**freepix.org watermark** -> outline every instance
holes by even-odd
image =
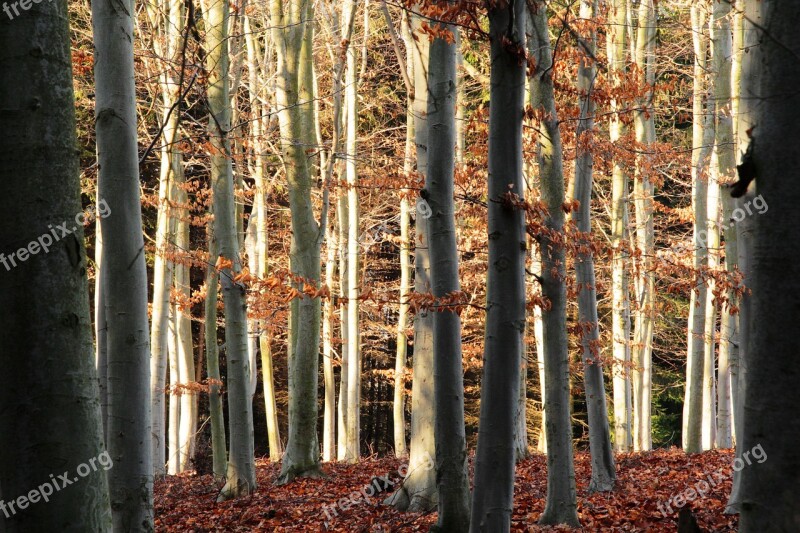
[[[26,494],[9,501],[0,500],[0,510],[8,520],[17,513],[40,501],[49,502],[50,496],[96,471],[102,466],[105,472],[114,466],[108,451],[103,451],[99,456],[79,465],[76,469],[77,476],[71,476],[69,471],[59,475],[50,474],[50,480],[40,485]]]
[[[19,0],[13,2],[9,5],[7,2],[3,2],[2,8],[9,18],[9,20],[13,20],[15,16],[20,16],[20,9],[23,11],[29,11],[32,5],[41,3],[44,0]],[[48,2],[52,2],[52,0],[48,0]],[[12,9],[14,14],[12,16]]]
[[[723,232],[733,227],[738,223],[743,221],[749,216],[756,214],[762,215],[768,211],[768,206],[762,195],[759,195],[737,207],[732,211],[730,219],[727,224],[721,224],[719,230]],[[701,229],[697,234],[697,242],[704,247],[708,245],[708,233],[705,229]]]
[[[700,499],[706,497],[711,489],[731,477],[732,473],[725,471],[728,469],[721,469],[696,482],[693,486],[686,489],[680,493],[672,495],[666,502],[662,501],[658,503],[657,507],[664,517],[667,517],[673,513],[672,505],[679,509],[696,499]],[[760,464],[766,461],[768,457],[761,444],[757,444],[751,450],[743,452],[741,457],[735,458],[732,463],[732,469],[737,472],[752,464],[751,457]]]
[[[386,492],[392,492],[390,488],[397,484],[402,484],[409,473],[409,464],[404,464],[399,467],[396,473],[388,473],[384,476],[376,477],[358,491],[354,491],[345,497],[332,504],[323,506],[324,513],[328,520],[339,514],[337,507],[344,511],[363,502],[369,502],[373,496],[379,495]],[[422,468],[427,471],[435,467],[435,463],[429,453],[426,453],[422,460],[415,468]]]
[[[41,252],[45,254],[49,252],[52,245],[58,242],[63,238],[75,232],[80,227],[95,219],[95,216],[106,219],[111,213],[110,208],[104,199],[100,199],[94,209],[90,209],[84,212],[80,212],[74,216],[74,225],[70,227],[68,221],[56,225],[48,224],[49,232],[44,233],[35,240],[30,241],[28,245],[9,254],[0,253],[0,263],[9,271],[32,256],[36,255]]]

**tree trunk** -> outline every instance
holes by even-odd
[[[456,131],[455,116],[456,94],[456,48],[459,36],[455,27],[440,23],[438,27],[453,33],[453,43],[436,37],[430,45],[428,80],[429,94],[427,118],[428,124],[429,155],[424,195],[432,215],[427,219],[428,227],[432,290],[437,303],[460,291],[457,242],[454,208],[454,182]],[[469,530],[470,500],[464,415],[464,397],[460,311],[448,305],[432,308],[433,320],[436,467],[439,498],[437,527],[439,531],[463,532]]]
[[[108,237],[103,246],[105,316],[107,323],[108,357],[107,379],[108,387],[108,450],[115,465],[108,474],[114,531],[153,531],[153,477],[150,438],[149,357],[147,283],[140,199],[136,98],[134,82],[133,3],[127,2],[124,9],[108,0],[100,0],[92,4],[93,35],[95,44],[96,122],[98,165],[98,201],[107,202],[111,215],[99,219],[103,233]]]
[[[491,101],[489,125],[488,240],[487,309],[479,428],[470,529],[473,533],[509,531],[513,504],[515,454],[514,450],[515,416],[519,392],[519,373],[523,354],[522,333],[525,323],[525,284],[524,273],[526,242],[524,213],[508,195],[520,200],[523,190],[522,128],[525,85],[525,61],[520,58],[525,52],[525,3],[520,0],[510,0],[489,8],[491,44]]]
[[[653,326],[656,315],[654,257],[655,253],[654,238],[654,186],[649,174],[652,170],[648,164],[649,155],[640,155],[637,159],[636,177],[634,183],[637,246],[640,258],[636,286],[636,312],[632,362],[634,375],[633,385],[634,395],[633,446],[635,451],[648,451],[652,448],[651,425],[652,379],[652,352]],[[656,8],[653,0],[642,0],[639,5],[638,26],[635,57],[638,70],[644,77],[643,81],[648,90],[639,102],[639,107],[634,117],[637,142],[645,146],[655,142],[655,108],[653,103],[655,80],[655,55],[657,24]]]
[[[312,81],[309,34],[312,29],[308,21],[313,19],[313,8],[309,0],[301,0],[287,5],[288,12],[284,14],[284,1],[271,0],[272,33],[277,53],[277,86],[276,97],[280,126],[282,150],[288,182],[292,235],[290,261],[293,274],[318,287],[320,279],[320,248],[324,230],[315,221],[311,199],[311,178],[304,146],[296,141],[304,138],[304,133],[313,123],[313,103],[302,98],[302,87],[308,88]],[[319,360],[320,299],[304,295],[293,301],[293,321],[296,325],[296,333],[290,337],[292,343],[289,361],[289,437],[278,482],[285,483],[297,477],[319,475],[320,453],[317,434],[317,392]]]
[[[630,368],[631,357],[629,332],[630,326],[628,288],[628,278],[626,269],[627,253],[625,239],[627,231],[628,191],[628,179],[619,158],[614,158],[612,174],[611,243],[613,252],[612,263],[612,326],[614,434],[614,446],[616,451],[628,451],[632,443],[630,381]],[[609,17],[611,22],[607,34],[609,73],[613,86],[618,90],[621,86],[625,72],[625,36],[628,25],[626,0],[612,0]],[[623,110],[620,102],[616,99],[611,99],[611,116],[609,126],[609,140],[612,145],[619,143],[622,136],[624,127],[619,113]]]
[[[593,155],[590,148],[577,151],[572,199],[581,203],[572,216],[577,228],[586,239],[575,262],[578,299],[584,381],[589,427],[589,438],[592,472],[589,488],[590,492],[613,490],[616,476],[607,410],[602,361],[600,357],[600,342],[594,257],[591,239],[591,202],[593,178]],[[581,95],[580,102],[581,115],[576,134],[579,146],[590,146],[594,128],[595,105],[592,99],[596,69],[592,59],[582,55],[578,75],[578,87]],[[592,22],[596,16],[596,0],[582,0],[580,18]],[[587,42],[593,55],[596,47],[596,34],[593,28]]]
[[[225,479],[227,468],[227,449],[221,388],[222,382],[220,376],[217,328],[218,280],[216,269],[209,263],[206,274],[206,297],[204,305],[207,374],[209,382],[209,408],[211,424],[213,467],[214,476],[218,482]],[[217,255],[217,245],[213,229],[213,224],[208,224],[207,230],[209,257],[214,259]]]
[[[209,120],[209,133],[214,150],[211,165],[211,179],[213,187],[214,217],[214,231],[219,248],[217,258],[210,258],[218,267],[224,302],[230,447],[225,485],[218,496],[219,501],[247,495],[256,490],[252,410],[249,393],[249,366],[247,348],[247,324],[245,291],[243,286],[234,282],[234,276],[240,272],[239,241],[236,231],[231,154],[228,133],[230,129],[230,105],[228,72],[229,60],[227,39],[229,9],[228,0],[211,0],[205,13],[207,26],[206,44],[209,51],[206,61],[209,74],[208,93],[210,115]]]
[[[707,242],[705,230],[707,217],[707,185],[705,171],[710,153],[710,148],[706,141],[713,143],[713,137],[709,138],[709,129],[713,127],[713,116],[704,113],[706,106],[703,81],[707,64],[707,45],[705,33],[706,12],[699,3],[691,6],[694,54],[693,127],[692,172],[692,202],[694,218],[694,243],[693,266],[697,280],[691,294],[688,325],[687,373],[683,414],[682,440],[684,450],[688,453],[697,453],[702,451],[702,407],[704,364],[704,349],[706,293],[707,289],[701,271],[707,264]]]
[[[0,330],[0,360],[4,382],[0,392],[0,484],[3,498],[10,503],[63,471],[76,472],[77,467],[99,457],[106,471],[112,457],[104,450],[96,371],[94,367],[83,227],[73,220],[81,211],[69,26],[66,2],[45,2],[12,22],[4,21],[0,37],[0,96],[3,127],[0,136],[0,175],[7,189],[0,199],[5,224],[0,225],[0,304],[3,326]],[[105,470],[97,467],[64,491],[55,491],[48,504],[40,502],[10,516],[0,513],[0,528],[10,533],[37,531],[111,531],[112,521]],[[133,456],[120,457],[120,469],[128,469]],[[120,206],[112,215],[126,221],[126,210]],[[59,235],[58,224],[73,229],[66,235]],[[112,316],[115,332],[119,332],[117,316]],[[118,376],[119,368],[115,361],[113,372]]]
[[[547,215],[544,220],[545,231],[538,236],[542,259],[542,294],[550,303],[550,307],[542,310],[546,400],[545,407],[548,417],[546,428],[548,447],[548,482],[546,507],[539,521],[543,525],[565,524],[578,527],[570,409],[568,342],[566,320],[566,252],[560,238],[564,230],[564,213],[562,206],[565,201],[562,148],[556,109],[552,74],[553,56],[548,29],[546,6],[544,0],[536,0],[529,11],[532,28],[529,50],[536,60],[536,69],[531,78],[531,107],[543,118],[539,121],[538,132],[537,159],[541,177],[542,200],[547,210]]]
[[[435,468],[429,468],[436,452],[435,447],[434,412],[435,408],[433,375],[434,371],[433,353],[432,314],[425,310],[419,310],[414,317],[413,369],[409,471],[402,488],[385,501],[401,510],[413,512],[429,512],[438,506],[438,497]],[[427,174],[429,147],[427,119],[428,101],[428,83],[427,79],[430,43],[426,34],[419,32],[423,21],[420,16],[411,14],[411,31],[417,33],[418,38],[410,40],[413,58],[414,88],[413,120],[416,149],[416,171],[423,179]],[[416,237],[414,259],[416,293],[429,293],[431,289],[428,231],[426,217],[431,215],[429,204],[420,198],[417,202],[416,223]]]
[[[797,229],[800,225],[800,183],[791,176],[800,165],[800,152],[797,141],[797,125],[800,120],[800,96],[792,88],[800,85],[800,71],[796,68],[800,49],[800,14],[793,3],[770,0],[763,0],[760,5],[759,45],[749,51],[755,56],[747,66],[744,76],[747,82],[754,82],[743,94],[744,98],[752,97],[754,131],[752,141],[757,193],[766,209],[753,214],[754,230],[752,256],[752,311],[749,325],[747,383],[744,411],[743,439],[740,444],[748,461],[742,471],[742,503],[739,528],[742,533],[782,531],[797,531],[800,527],[800,514],[797,503],[800,490],[800,446],[800,420],[796,412],[800,399],[800,359],[796,355],[800,349],[800,342],[796,334],[797,300],[800,290],[800,249],[796,245]],[[762,452],[755,462],[751,460],[758,448]],[[747,17],[748,28],[758,17]]]

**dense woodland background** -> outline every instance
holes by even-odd
[[[33,259],[9,270],[9,288],[30,271],[36,287],[64,287],[74,299],[76,332],[63,369],[87,377],[73,389],[90,406],[80,413],[82,451],[109,449],[116,467],[88,479],[96,496],[75,526],[117,531],[152,530],[154,485],[158,528],[252,530],[374,527],[497,532],[560,524],[597,530],[668,530],[679,518],[661,507],[700,474],[720,470],[761,444],[774,459],[763,468],[791,470],[798,456],[773,442],[769,428],[746,427],[773,403],[750,404],[767,385],[768,367],[789,378],[796,366],[759,364],[754,354],[775,340],[752,325],[764,306],[750,281],[777,264],[763,240],[779,199],[773,189],[754,189],[769,158],[755,146],[765,122],[769,78],[798,57],[783,38],[792,10],[764,0],[523,0],[399,2],[384,0],[148,0],[144,2],[80,1],[0,12],[0,44],[14,49],[28,31],[35,44],[24,69],[37,75],[42,49],[55,49],[33,90],[56,118],[23,120],[16,110],[26,90],[11,65],[0,98],[9,128],[28,128],[0,154],[0,170],[51,175],[26,186],[43,208],[42,188],[54,186],[47,222],[109,205],[109,213],[75,230],[78,258],[46,284]],[[384,502],[411,517],[376,506],[331,522],[318,483],[338,480],[337,494],[360,490],[363,472],[376,476],[408,462],[410,474]],[[769,477],[745,483],[737,468],[735,476],[692,505],[702,525],[720,532],[736,528],[735,514],[764,496]],[[800,519],[779,511],[753,511],[741,531],[789,531]],[[46,473],[44,464],[19,477],[6,462],[0,478],[6,499]],[[49,517],[32,512],[0,518],[0,532],[40,527]],[[0,234],[6,255],[47,229],[29,208],[30,236]],[[63,141],[63,154],[34,142],[36,127]],[[30,334],[18,334],[19,352],[40,354]],[[316,518],[313,524],[282,509],[294,502]],[[8,197],[7,208],[22,217],[29,202]],[[259,514],[233,516],[246,495]],[[792,510],[790,480],[775,499]],[[20,391],[0,398],[26,409]],[[91,325],[94,369],[85,366]],[[58,494],[66,518],[75,502]],[[77,133],[77,161],[68,153],[72,134]],[[24,164],[12,153],[42,153]],[[45,170],[48,158],[66,166]],[[437,468],[421,469],[426,455]]]

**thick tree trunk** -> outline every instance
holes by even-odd
[[[536,68],[531,78],[531,106],[541,117],[538,128],[537,160],[541,177],[542,200],[548,212],[544,221],[545,231],[538,237],[542,258],[542,294],[550,303],[550,308],[542,310],[546,399],[545,408],[548,418],[546,428],[548,447],[548,478],[546,507],[538,523],[545,525],[563,524],[578,526],[570,412],[570,391],[567,326],[566,321],[566,251],[559,237],[564,231],[564,212],[562,208],[565,201],[562,148],[557,115],[552,74],[553,56],[548,28],[545,0],[535,0],[530,9],[532,28],[529,50],[536,60]]]
[[[455,26],[439,25],[455,34],[453,43],[437,37],[431,44],[428,79],[429,95],[427,119],[428,123],[429,155],[424,198],[429,204],[431,215],[428,219],[428,227],[432,290],[434,296],[438,301],[460,291],[457,242],[454,207],[454,184],[456,129],[455,120],[456,90],[456,46],[458,35]],[[437,484],[439,495],[437,527],[439,531],[463,532],[469,530],[470,500],[464,415],[464,396],[460,312],[448,306],[433,309],[435,427]]]
[[[4,382],[0,392],[0,482],[5,507],[0,514],[0,528],[9,533],[49,531],[79,532],[112,530],[112,521],[105,467],[112,459],[104,449],[96,373],[94,365],[83,227],[74,218],[83,211],[79,198],[79,163],[76,148],[73,87],[67,2],[44,2],[12,22],[4,21],[0,35],[0,95],[3,128],[0,137],[0,176],[7,189],[0,199],[5,224],[0,225],[0,304],[3,326],[0,330],[0,361]],[[69,471],[73,477],[79,466],[98,459],[103,466],[92,470],[64,491],[54,491],[48,502],[31,503],[26,509],[8,509],[8,505],[59,473]],[[126,219],[126,206],[118,204],[119,211],[112,210],[110,215]],[[119,468],[127,471],[135,457],[125,455]],[[146,339],[146,324],[142,324],[135,322]],[[120,332],[117,315],[112,318],[116,332]],[[60,235],[59,225],[72,230]],[[119,376],[119,365],[115,363],[114,376]]]
[[[470,529],[473,533],[509,531],[513,506],[515,413],[518,401],[520,364],[523,353],[522,333],[525,323],[525,286],[524,271],[526,243],[524,212],[508,197],[510,193],[520,198],[523,193],[522,127],[525,87],[525,34],[526,6],[522,0],[511,0],[490,8],[489,15],[491,41],[491,74],[489,136],[488,233],[489,250],[487,284],[487,305],[483,374],[481,385],[480,417]]]
[[[572,199],[581,203],[572,216],[577,228],[585,237],[587,241],[576,259],[575,265],[578,290],[579,321],[581,325],[581,345],[589,429],[589,439],[592,470],[589,492],[613,490],[616,476],[607,410],[602,361],[600,357],[600,343],[595,270],[591,239],[591,203],[593,176],[593,155],[590,148],[578,151],[575,164],[575,174]],[[581,115],[576,134],[580,146],[591,146],[589,141],[593,135],[595,107],[592,98],[596,68],[591,58],[582,56],[578,74],[578,85],[581,96],[580,103]],[[582,20],[593,21],[596,15],[596,0],[582,0],[580,16]],[[593,29],[587,41],[593,54],[596,46],[596,35]]]
[[[108,449],[114,464],[108,475],[114,531],[153,531],[153,478],[150,434],[149,357],[147,283],[140,199],[136,99],[134,80],[133,21],[134,2],[126,2],[124,9],[108,0],[100,0],[92,3],[93,36],[95,44],[96,122],[98,165],[98,199],[108,204],[110,215],[99,219],[106,239],[103,248],[105,315],[107,323],[108,357],[107,379],[108,389]]]
[[[761,448],[763,460],[749,462],[742,471],[742,503],[739,528],[742,533],[800,530],[800,511],[797,504],[800,491],[800,419],[796,413],[800,400],[800,359],[796,355],[800,349],[800,339],[795,335],[800,291],[800,249],[795,245],[800,224],[800,183],[793,175],[800,166],[800,146],[797,142],[797,125],[800,121],[800,95],[793,89],[800,85],[800,70],[796,67],[800,50],[800,13],[794,3],[772,0],[761,0],[760,44],[749,52],[755,56],[745,72],[746,79],[755,83],[747,89],[743,97],[753,96],[753,162],[755,167],[757,192],[767,209],[753,214],[754,226],[752,257],[752,312],[749,325],[747,392],[744,401],[744,427],[741,449],[746,451]]]
[[[206,43],[209,53],[206,58],[209,77],[208,95],[210,112],[209,131],[214,150],[211,165],[211,179],[213,187],[214,215],[214,231],[218,245],[218,257],[211,259],[218,267],[224,302],[230,447],[225,485],[220,492],[218,501],[250,494],[256,489],[252,410],[249,393],[249,365],[247,349],[247,329],[245,288],[233,281],[235,275],[240,272],[239,242],[236,229],[230,142],[227,136],[230,126],[230,104],[228,70],[229,60],[227,39],[229,6],[227,0],[211,0],[205,13],[207,26]]]

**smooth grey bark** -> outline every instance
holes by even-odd
[[[121,3],[110,0],[98,0],[92,3],[92,19],[95,50],[96,120],[99,201],[108,204],[110,214],[99,219],[104,236],[103,253],[105,316],[107,324],[108,359],[107,365],[108,433],[107,447],[114,464],[108,475],[114,531],[153,531],[153,477],[151,449],[149,339],[147,284],[140,197],[137,127],[136,90],[134,83],[133,1]]]
[[[101,419],[103,427],[104,442],[108,442],[108,409],[107,380],[108,362],[107,325],[105,309],[104,282],[105,277],[102,258],[103,245],[101,224],[97,224],[95,231],[95,263],[96,267],[95,292],[95,365],[98,373],[99,391],[99,399],[101,411]]]
[[[580,202],[579,208],[573,212],[572,218],[578,229],[585,237],[575,262],[576,277],[578,292],[579,321],[581,325],[581,343],[585,390],[589,428],[589,439],[592,470],[589,492],[613,490],[616,478],[615,467],[607,410],[602,361],[600,357],[600,342],[594,257],[591,239],[591,204],[593,177],[593,156],[591,148],[577,150],[572,200]],[[582,142],[590,139],[594,128],[595,105],[592,99],[596,70],[593,60],[582,54],[578,72],[578,88],[581,95],[580,102],[581,113],[576,132],[579,146],[591,146]],[[596,0],[582,0],[580,15],[583,20],[594,20],[596,13]],[[592,29],[590,37],[584,40],[593,54],[596,47],[596,33]]]
[[[209,134],[215,149],[211,163],[211,178],[213,189],[214,217],[214,232],[218,245],[218,256],[211,259],[217,266],[224,301],[228,402],[230,445],[225,486],[219,491],[218,501],[247,495],[256,490],[252,409],[249,392],[249,363],[247,349],[247,324],[245,291],[243,286],[234,282],[234,277],[241,269],[234,200],[230,141],[227,136],[231,126],[231,117],[228,69],[229,64],[228,43],[229,0],[211,0],[205,14],[207,26],[206,42],[209,52],[206,61],[209,74],[208,89],[209,111]]]
[[[542,234],[538,236],[542,259],[541,283],[543,297],[551,303],[549,309],[543,309],[543,346],[544,350],[547,423],[546,427],[548,450],[547,458],[548,470],[547,499],[545,509],[539,521],[543,525],[566,524],[577,528],[578,524],[570,410],[568,343],[566,320],[566,251],[559,237],[563,235],[565,216],[562,206],[565,200],[562,147],[556,110],[553,80],[553,55],[548,28],[545,0],[535,0],[528,10],[532,26],[529,50],[537,64],[531,78],[531,106],[540,115],[537,159],[541,176],[541,196],[547,210]]]
[[[490,118],[489,123],[488,246],[487,303],[483,374],[481,384],[480,415],[470,529],[472,533],[510,531],[515,471],[514,439],[520,379],[519,374],[523,353],[522,332],[525,326],[525,264],[526,248],[525,213],[511,200],[510,195],[520,200],[524,192],[522,146],[522,129],[525,88],[525,1],[511,0],[489,8],[491,48]]]
[[[209,414],[211,422],[211,439],[213,470],[214,477],[219,481],[224,480],[227,472],[227,447],[224,420],[223,403],[221,395],[221,380],[219,364],[219,348],[217,342],[217,310],[219,283],[217,273],[213,264],[208,264],[206,274],[206,297],[204,302],[206,362],[206,366],[209,383]],[[217,257],[217,245],[212,223],[207,226],[207,235],[209,258]]]
[[[427,220],[431,272],[432,292],[438,303],[460,290],[457,242],[454,207],[454,182],[456,131],[455,116],[456,94],[456,46],[459,34],[454,26],[439,23],[439,27],[453,32],[453,43],[435,37],[430,47],[428,83],[429,93],[427,114],[429,158],[423,197],[428,202],[431,214]],[[469,529],[470,510],[469,503],[470,498],[464,418],[464,396],[460,312],[447,305],[432,308],[433,328],[436,476],[439,498],[436,531],[460,533]]]
[[[647,170],[648,162],[653,156],[644,152],[637,157],[634,184],[634,197],[636,228],[636,241],[638,252],[638,270],[635,281],[635,324],[632,350],[633,384],[633,451],[648,451],[652,449],[651,420],[652,394],[652,357],[654,325],[657,313],[655,287],[655,268],[653,260],[655,253],[654,216],[654,184]],[[647,89],[639,101],[634,117],[636,141],[647,146],[656,141],[654,100],[655,96],[655,84],[657,19],[656,6],[653,0],[640,0],[636,31],[635,62]]]
[[[0,392],[0,484],[5,502],[24,496],[50,478],[66,471],[73,477],[78,466],[104,453],[97,375],[94,365],[83,227],[73,220],[81,211],[79,169],[67,5],[62,1],[37,4],[13,22],[3,21],[0,35],[0,115],[3,127],[0,133],[0,177],[8,189],[0,198],[5,223],[0,226],[0,320],[0,360],[4,382]],[[112,521],[105,470],[101,467],[50,497],[50,501],[34,503],[7,518],[0,512],[0,528],[7,532],[56,531],[62,532],[111,531]],[[56,226],[63,224],[75,230],[62,236]]]
[[[743,77],[750,86],[743,93],[744,99],[750,95],[754,122],[752,153],[758,194],[769,210],[753,214],[754,231],[752,253],[752,297],[748,344],[747,391],[744,401],[744,425],[741,449],[747,451],[761,446],[767,459],[762,462],[754,461],[742,470],[740,529],[741,533],[800,531],[800,511],[797,504],[800,491],[800,418],[796,413],[800,400],[800,357],[800,338],[791,332],[796,331],[800,290],[800,249],[796,245],[800,216],[800,184],[795,176],[800,164],[797,125],[800,121],[800,94],[794,89],[800,85],[800,71],[797,67],[800,54],[800,13],[794,3],[774,0],[761,0],[760,45],[750,51],[754,56],[745,67]]]
[[[700,272],[707,262],[707,242],[701,235],[707,225],[707,195],[708,185],[704,175],[710,153],[706,140],[713,145],[713,137],[709,137],[709,129],[713,129],[713,115],[706,112],[706,95],[703,81],[707,64],[707,50],[708,46],[705,34],[705,13],[700,3],[691,5],[694,55],[693,122],[692,161],[692,202],[694,218],[694,241],[693,264],[697,279],[691,295],[688,324],[687,363],[685,392],[682,427],[682,447],[688,453],[699,453],[702,449],[702,404],[706,293],[707,288]]]
[[[614,426],[614,446],[616,451],[629,451],[632,444],[631,418],[632,412],[631,382],[629,372],[631,358],[630,341],[630,310],[626,264],[629,254],[626,248],[629,196],[629,179],[621,162],[618,157],[613,160],[612,179],[611,232],[612,260],[612,341],[613,363],[612,371]],[[626,69],[625,48],[625,37],[628,24],[626,0],[611,0],[609,18],[611,23],[607,32],[607,41],[609,76],[614,87],[618,89],[622,86]],[[618,143],[623,135],[624,127],[620,113],[622,106],[618,99],[612,97],[609,125],[609,139],[612,144]]]
[[[288,185],[292,234],[290,257],[291,272],[318,287],[321,274],[320,248],[324,235],[324,214],[322,227],[315,221],[311,196],[312,182],[304,144],[299,143],[313,126],[313,103],[302,95],[313,84],[310,42],[308,38],[314,13],[313,5],[307,0],[287,2],[285,7],[283,0],[271,0],[270,5],[273,38],[277,54],[277,72],[276,95],[281,136],[281,146]],[[279,479],[282,484],[301,476],[320,476],[320,452],[317,433],[317,405],[321,306],[320,299],[305,295],[293,301],[291,347],[289,358],[289,434]]]
[[[419,310],[414,317],[413,369],[409,471],[402,487],[385,501],[402,511],[419,512],[429,512],[438,506],[438,494],[435,469],[427,467],[431,458],[435,457],[434,401],[433,322],[432,314],[426,310]],[[428,169],[429,142],[427,121],[428,101],[428,68],[430,41],[427,36],[419,31],[423,21],[420,16],[411,14],[411,30],[417,34],[417,39],[409,39],[412,49],[414,84],[414,99],[412,111],[415,129],[416,161],[416,172],[424,178]],[[415,220],[416,238],[414,252],[414,292],[419,293],[430,293],[431,289],[428,230],[426,217],[430,207],[419,198]]]

